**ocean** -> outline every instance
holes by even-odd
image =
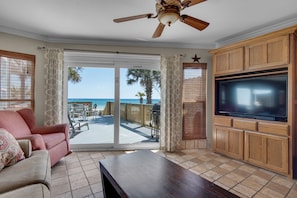
[[[68,102],[92,102],[92,105],[96,104],[97,105],[97,109],[104,109],[106,102],[114,102],[114,99],[103,99],[85,98],[68,98]],[[140,100],[138,99],[120,99],[120,103],[138,104],[140,104]],[[161,100],[159,99],[152,99],[152,104],[158,103]],[[146,104],[146,99],[143,99],[143,104]]]

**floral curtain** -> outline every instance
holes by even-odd
[[[168,57],[162,56],[161,59],[161,112],[160,121],[161,125],[160,143],[161,149],[172,152],[176,150],[181,146],[182,134],[182,72],[182,63],[180,54],[174,56]]]
[[[64,60],[64,53],[63,49],[55,49],[47,48],[45,51],[45,72],[44,70],[45,76],[45,99],[44,124],[47,126],[62,123],[63,119],[63,92]]]

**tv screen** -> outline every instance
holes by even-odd
[[[218,115],[233,116],[238,117],[251,118],[265,120],[269,120],[287,122],[287,83],[288,79],[287,75],[283,74],[281,75],[274,75],[264,76],[245,78],[236,79],[220,80],[216,80],[216,97],[215,114]]]

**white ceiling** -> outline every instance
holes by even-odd
[[[49,42],[57,42],[89,44],[109,44],[139,46],[170,47],[193,48],[213,48],[234,42],[260,34],[290,26],[297,24],[297,0],[209,0],[183,10],[181,14],[186,14],[199,19],[209,22],[210,24],[205,30],[199,31],[179,21],[164,29],[162,36],[153,40],[152,35],[159,23],[157,19],[141,19],[120,23],[114,23],[112,19],[117,18],[148,13],[155,13],[155,0],[1,0],[0,5],[0,32],[9,33],[42,40]]]

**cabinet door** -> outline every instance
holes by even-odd
[[[288,174],[288,148],[288,137],[285,137],[268,135],[265,137],[266,149],[266,155],[267,153],[266,160],[265,158],[267,167],[278,172],[284,173]]]
[[[243,159],[243,139],[243,130],[235,129],[229,129],[228,140],[228,146],[227,151],[229,156],[238,159]]]
[[[244,61],[243,60],[243,48],[239,48],[237,49],[236,49],[214,55],[214,74],[222,74],[233,73],[238,72],[243,70]]]
[[[214,126],[213,129],[213,149],[217,152],[224,154],[228,153],[227,152],[228,138],[228,134],[229,128],[223,127]]]
[[[255,132],[245,131],[245,146],[244,151],[245,149],[244,159],[249,162],[253,164],[268,168],[268,169],[282,173],[288,174],[288,137],[276,136],[272,135],[268,135]]]
[[[245,68],[246,70],[250,70],[267,69],[267,67],[270,67],[284,65],[289,63],[289,38],[286,34],[286,36],[282,36],[262,42],[246,46],[245,51]]]
[[[254,132],[245,131],[244,157],[244,161],[245,160],[256,165],[263,166],[265,166],[265,140],[262,134]]]
[[[243,159],[243,131],[241,130],[234,129],[225,127],[221,127],[215,126],[213,135],[214,139],[214,149],[215,151],[229,156],[238,159]]]

